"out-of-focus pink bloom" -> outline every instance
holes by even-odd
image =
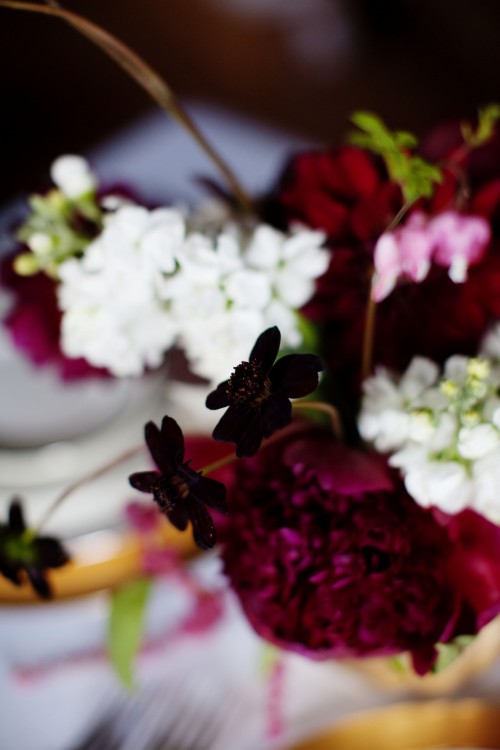
[[[419,283],[427,277],[432,262],[448,268],[449,278],[457,284],[466,281],[468,267],[480,261],[491,238],[491,230],[487,220],[479,216],[462,215],[454,211],[445,211],[430,219],[422,212],[418,211],[411,215],[405,225],[381,235],[374,248],[374,258],[375,272],[372,295],[375,302],[380,302],[388,296],[396,285],[398,279],[403,278]]]
[[[162,522],[161,517],[157,509],[153,504],[147,505],[134,501],[127,504],[125,508],[125,515],[127,521],[137,533],[142,536],[152,534],[158,529]]]
[[[434,217],[429,223],[429,231],[434,239],[435,247],[433,259],[437,264],[448,268],[450,279],[456,283],[460,283],[466,280],[468,267],[480,261],[491,238],[491,232],[489,224],[484,218],[477,216],[465,216],[453,211],[446,211]]]
[[[374,255],[375,274],[372,295],[374,301],[379,302],[387,297],[394,288],[400,277],[406,277],[417,283],[422,282],[429,272],[434,244],[434,239],[428,228],[425,215],[420,212],[416,212],[409,218],[407,223],[402,227],[393,231],[382,234],[375,246]]]
[[[151,576],[165,575],[175,573],[177,573],[180,565],[180,560],[179,555],[174,549],[166,547],[152,547],[143,549],[141,568],[144,574]]]

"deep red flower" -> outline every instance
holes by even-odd
[[[181,429],[173,418],[164,416],[160,430],[152,421],[145,425],[145,439],[152,457],[159,470],[133,473],[129,478],[130,485],[142,492],[151,493],[161,510],[175,527],[182,531],[186,529],[189,521],[192,525],[194,540],[200,548],[205,549],[213,547],[216,541],[216,533],[213,520],[205,506],[212,508],[224,514],[227,513],[226,496],[226,487],[220,482],[208,477],[190,467],[190,460],[184,461],[184,439]]]
[[[448,641],[460,634],[473,634],[482,624],[479,609],[500,609],[500,569],[491,567],[495,587],[486,575],[482,589],[492,591],[492,601],[475,593],[474,585],[482,576],[481,566],[464,554],[455,554],[455,544],[449,529],[437,522],[431,513],[415,504],[405,492],[397,477],[390,473],[380,456],[358,452],[334,442],[329,434],[312,427],[297,430],[263,449],[256,457],[239,463],[230,499],[229,528],[223,550],[224,568],[251,624],[261,636],[275,644],[317,659],[387,655],[409,650],[417,673],[423,674],[431,668],[436,658],[435,643]]]
[[[316,294],[304,309],[305,316],[325,326],[326,358],[330,369],[354,389],[359,381],[360,361],[375,242],[403,204],[399,189],[388,180],[383,168],[372,155],[351,147],[299,154],[289,164],[279,182],[274,198],[278,205],[274,215],[283,224],[299,221],[328,232],[332,258],[328,272],[318,280]],[[453,353],[474,354],[491,320],[500,316],[500,162],[496,161],[496,173],[484,163],[484,154],[498,148],[499,137],[495,142],[475,151],[468,157],[461,157],[460,166],[445,169],[444,180],[437,188],[432,200],[418,207],[431,214],[458,207],[462,212],[484,216],[492,222],[493,239],[482,261],[469,270],[469,280],[462,284],[452,283],[444,269],[433,268],[423,283],[401,285],[377,307],[377,321],[373,361],[402,371],[416,353],[442,362]],[[456,137],[441,139],[430,150],[437,159],[452,159],[458,144]],[[461,189],[468,180],[470,184],[469,195]]]

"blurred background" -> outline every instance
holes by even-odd
[[[159,70],[182,98],[207,101],[325,142],[336,141],[345,130],[350,111],[367,107],[380,113],[393,128],[409,128],[420,133],[438,120],[474,113],[478,105],[500,98],[500,47],[498,40],[499,0],[476,0],[473,6],[461,0],[245,0],[68,0],[67,8],[83,14],[106,27],[130,45]],[[1,201],[20,191],[31,190],[52,159],[60,153],[82,151],[152,107],[146,95],[95,47],[58,19],[0,9],[0,67],[1,97],[0,138]]]

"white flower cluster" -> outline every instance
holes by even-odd
[[[382,368],[365,382],[359,425],[363,438],[374,443],[376,450],[391,453],[389,463],[401,470],[409,494],[423,507],[435,506],[452,515],[470,507],[495,522],[500,523],[500,366],[500,328],[487,337],[480,358],[470,358],[456,355],[448,359],[441,375],[437,365],[428,359],[415,358],[399,380]],[[487,355],[496,351],[496,355],[488,360]]]
[[[330,256],[321,246],[325,238],[321,232],[299,229],[289,236],[266,225],[259,225],[249,231],[230,225],[214,237],[191,229],[183,212],[175,208],[150,210],[134,205],[121,205],[106,217],[103,231],[86,249],[82,259],[71,258],[59,267],[59,301],[63,311],[62,332],[63,349],[68,356],[83,356],[92,364],[106,367],[117,376],[138,375],[147,367],[158,366],[167,350],[176,342],[184,348],[193,371],[215,383],[227,377],[235,365],[247,358],[257,336],[272,324],[280,327],[284,344],[293,347],[302,343],[295,311],[309,300],[314,290],[314,279],[325,272]]]

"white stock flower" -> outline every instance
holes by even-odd
[[[94,174],[90,168],[88,163],[83,157],[76,155],[62,155],[53,162],[50,172],[53,182],[66,197],[71,199],[75,199],[95,190],[96,186],[96,179]]]
[[[500,362],[500,321],[496,321],[490,328],[485,335],[481,344],[480,351],[480,355],[490,359],[498,363]]]
[[[314,280],[327,271],[330,257],[329,252],[321,247],[325,239],[324,233],[298,227],[289,236],[267,225],[258,225],[244,253],[245,265],[252,269],[264,272],[269,280],[275,296],[290,308],[300,308],[310,299],[314,291]]]
[[[163,275],[175,269],[175,256],[183,239],[184,223],[182,215],[173,209],[159,209],[150,211],[138,206],[124,206],[107,218],[104,230],[98,238],[92,242],[81,260],[71,259],[60,266],[59,302],[63,311],[62,330],[62,345],[66,355],[84,357],[93,365],[106,367],[117,376],[138,375],[147,367],[157,367],[161,362],[165,352],[173,343],[178,332],[174,322],[156,292]]]
[[[400,469],[407,489],[416,502],[426,507],[436,506],[448,513],[458,513],[468,506],[500,524],[500,401],[498,394],[500,383],[500,369],[487,360],[456,355],[448,359],[440,379],[437,365],[417,357],[398,380],[382,369],[364,383],[364,396],[359,421],[360,432],[364,438],[372,442],[377,450],[391,452],[390,464]]]
[[[116,375],[138,374],[147,366],[157,366],[166,350],[176,341],[184,348],[192,370],[215,383],[227,378],[234,367],[248,357],[257,337],[268,327],[279,325],[284,346],[298,347],[303,339],[295,309],[308,301],[314,290],[314,280],[326,270],[330,254],[321,247],[325,237],[322,233],[304,229],[285,234],[265,225],[254,226],[231,224],[212,232],[200,230],[200,224],[188,222],[183,213],[176,209],[157,209],[152,212],[134,204],[117,204],[115,212],[105,218],[104,231],[86,249],[83,259],[63,263],[60,270],[60,302],[64,313],[62,328],[64,350],[71,356],[84,356],[93,364],[107,367]]]
[[[266,327],[261,311],[254,309],[231,308],[218,314],[206,318],[203,325],[198,325],[198,319],[191,319],[188,325],[184,327],[180,337],[180,343],[183,347],[194,372],[216,384],[227,379],[236,365],[243,361],[247,361],[252,347],[260,334]]]
[[[322,233],[299,229],[290,236],[265,225],[258,225],[249,232],[232,224],[214,238],[195,232],[187,237],[177,259],[177,270],[160,281],[159,294],[168,304],[179,329],[179,341],[184,348],[194,372],[216,383],[226,378],[240,361],[247,359],[258,335],[268,327],[276,325],[280,328],[284,346],[297,347],[303,342],[295,311],[309,299],[314,290],[314,279],[325,271],[329,260],[329,253],[320,247],[325,238]]]
[[[379,368],[374,376],[366,380],[363,386],[363,405],[359,420],[359,429],[363,438],[374,443],[377,450],[384,452],[394,450],[404,445],[410,437],[417,441],[429,439],[436,429],[428,414],[424,409],[427,405],[425,398],[428,388],[436,383],[440,371],[433,361],[416,356],[398,382],[385,368]]]

